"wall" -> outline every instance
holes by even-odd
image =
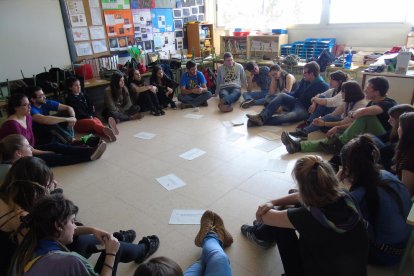
[[[61,12],[58,0],[0,0],[0,33],[2,37],[0,40],[0,82],[22,78],[20,71],[22,69],[26,78],[43,71],[43,66],[49,69],[51,65],[62,67],[70,65],[70,59]]]

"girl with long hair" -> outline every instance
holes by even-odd
[[[177,109],[175,102],[173,100],[174,95],[174,91],[179,85],[178,83],[170,79],[164,72],[160,65],[157,65],[152,68],[152,74],[150,80],[150,84],[157,87],[157,94],[160,105],[165,109],[169,104],[172,109]]]
[[[319,156],[313,155],[308,155],[298,159],[291,173],[297,184],[298,192],[265,203],[259,206],[256,212],[256,219],[252,225],[242,225],[241,231],[247,238],[263,248],[269,248],[277,244],[286,275],[292,276],[307,275],[367,275],[366,265],[368,250],[368,241],[364,222],[358,210],[357,204],[349,194],[339,188],[339,182],[331,166]],[[295,206],[287,209],[281,206]],[[299,238],[295,233],[299,231]]]
[[[394,265],[398,263],[402,255],[411,231],[411,227],[405,223],[412,204],[409,193],[405,185],[399,181],[396,176],[384,170],[381,170],[377,164],[379,157],[379,151],[371,136],[365,134],[351,140],[341,149],[342,169],[338,174],[341,179],[346,179],[350,184],[350,191],[352,195],[358,202],[364,218],[368,223],[369,245],[369,263],[373,264],[390,265]]]

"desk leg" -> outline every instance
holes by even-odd
[[[364,74],[362,74],[362,90],[364,90],[365,86],[366,79],[366,75]]]
[[[401,276],[403,275],[404,267],[407,261],[410,256],[414,243],[414,229],[412,229],[410,237],[405,250],[402,258],[400,263],[396,274],[394,275],[397,276]]]

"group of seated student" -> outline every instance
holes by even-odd
[[[12,275],[67,275],[74,273],[73,275],[115,275],[117,267],[119,262],[127,263],[133,261],[141,263],[159,248],[159,240],[156,235],[144,236],[137,244],[132,243],[137,235],[134,230],[121,231],[111,234],[104,230],[95,227],[82,225],[73,219],[78,210],[71,202],[63,198],[63,190],[59,188],[51,170],[41,159],[30,156],[20,158],[13,163],[0,187],[0,242],[1,246],[0,255],[0,275],[7,275],[7,271]],[[95,253],[101,253],[94,268],[85,260]],[[98,245],[104,245],[103,249]]]
[[[234,62],[231,54],[226,52],[224,64],[219,67],[217,91],[220,98],[219,109],[223,112],[231,112],[233,103],[239,99],[244,81],[251,88],[253,81],[261,87],[261,91],[245,94],[241,108],[247,108],[255,104],[265,105],[264,111],[257,115],[249,115],[248,126],[275,125],[305,121],[294,133],[283,132],[281,138],[289,153],[321,151],[336,154],[341,167],[337,173],[329,162],[316,155],[305,155],[296,160],[292,173],[297,189],[291,190],[288,195],[261,204],[257,209],[253,223],[240,226],[242,235],[264,249],[278,247],[285,275],[367,275],[367,264],[392,266],[399,262],[407,245],[411,229],[405,220],[411,208],[414,188],[414,107],[407,104],[398,104],[386,95],[390,85],[384,77],[369,78],[364,93],[358,83],[349,80],[344,72],[337,71],[330,74],[330,87],[321,79],[318,63],[309,62],[303,68],[303,79],[296,85],[296,80],[278,66],[260,68],[254,63],[249,63],[246,68],[252,75],[247,81],[242,66]],[[106,143],[102,140],[94,147],[74,145],[73,141],[62,143],[52,138],[47,144],[37,145],[33,135],[29,97],[22,94],[14,94],[9,98],[8,118],[0,128],[0,275],[49,275],[71,273],[82,275],[116,275],[118,263],[138,262],[134,276],[207,275],[232,275],[230,261],[224,249],[233,243],[233,236],[225,229],[222,217],[208,209],[201,217],[200,228],[195,238],[195,245],[203,249],[200,258],[184,271],[169,257],[157,257],[144,262],[158,249],[160,242],[156,235],[145,236],[135,245],[135,230],[120,231],[111,234],[104,230],[76,222],[78,207],[64,196],[49,167],[94,160],[100,157],[106,149]],[[46,101],[41,90],[31,94],[30,99],[39,111],[35,112],[38,122],[66,130],[63,123],[74,126],[76,131],[92,131],[112,141],[116,140],[118,122],[136,119],[141,116],[140,111],[150,111],[154,116],[164,115],[165,106],[177,107],[170,96],[178,84],[166,77],[161,68],[155,67],[149,85],[143,82],[139,71],[133,68],[129,71],[128,90],[122,73],[113,73],[110,86],[105,92],[105,103],[109,127],[105,127],[96,116],[93,104],[81,90],[79,80],[68,79],[69,94],[67,101],[68,106]],[[206,87],[206,81],[193,61],[188,61],[180,84],[182,108],[206,106],[211,94]],[[327,138],[315,141],[307,140],[309,134],[317,130],[326,131]],[[68,112],[69,117],[53,117],[47,110]],[[94,253],[100,254],[94,267],[86,260]],[[281,106],[285,113],[276,113]]]

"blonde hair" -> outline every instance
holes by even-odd
[[[292,172],[292,176],[296,180],[302,203],[307,206],[320,207],[335,202],[340,195],[339,188],[339,182],[330,164],[319,156],[315,155],[307,155],[297,160]]]

